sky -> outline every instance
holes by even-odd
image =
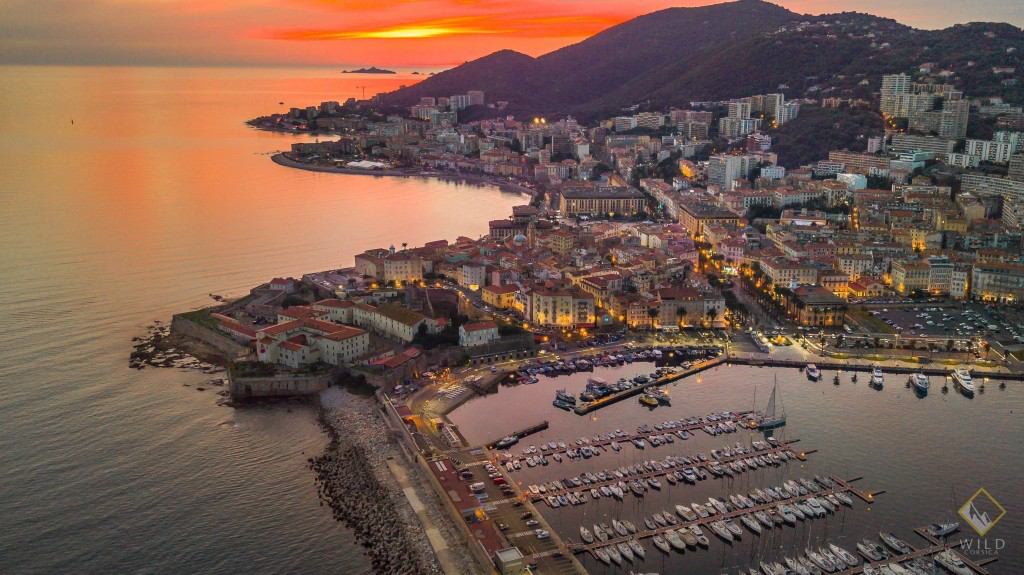
[[[692,6],[716,3],[703,0],[641,0],[635,3],[618,0],[18,0],[0,0],[0,64],[139,65],[375,66],[425,70],[449,67],[506,48],[537,56],[581,40],[627,19],[671,6]],[[776,2],[797,13],[813,14],[856,11],[892,18],[917,28],[942,28],[960,22],[997,21],[1024,27],[1024,0],[784,0]]]

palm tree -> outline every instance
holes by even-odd
[[[676,309],[676,314],[678,321],[679,326],[682,327],[684,322],[683,318],[685,317],[687,313],[684,307],[681,306]]]
[[[717,308],[712,308],[707,311],[707,316],[712,328],[716,317],[717,319],[718,312]]]
[[[407,242],[403,242],[402,244],[403,252],[406,251],[408,244]]]
[[[652,330],[655,324],[655,320],[660,314],[660,309],[652,307],[648,309],[648,316],[652,319],[651,324]]]

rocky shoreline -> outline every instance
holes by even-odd
[[[331,507],[336,520],[343,522],[353,531],[356,541],[364,547],[375,572],[381,575],[439,575],[443,572],[418,518],[388,466],[388,460],[405,467],[410,477],[419,481],[419,471],[407,463],[391,436],[374,399],[357,397],[333,387],[325,393],[332,395],[320,409],[319,423],[330,440],[322,455],[309,459],[309,466],[316,474],[316,481],[321,504]],[[456,526],[449,521],[427,485],[418,484],[413,487],[427,507],[432,521],[442,532],[451,550],[466,559],[459,561],[467,574],[473,573],[474,562],[461,542]]]

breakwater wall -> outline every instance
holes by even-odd
[[[318,393],[328,388],[332,384],[334,374],[310,375],[284,375],[253,377],[234,377],[229,374],[229,381],[228,390],[233,399],[253,399],[260,398],[306,396]]]
[[[228,336],[194,322],[180,315],[173,315],[171,325],[171,334],[192,338],[203,342],[214,348],[218,352],[223,355],[226,360],[232,361],[247,356],[251,351],[248,347],[241,344]]]
[[[318,492],[322,503],[330,506],[336,520],[344,522],[353,532],[357,541],[364,547],[375,572],[381,575],[425,575],[441,573],[431,552],[424,549],[421,532],[417,525],[410,526],[406,518],[399,512],[395,499],[396,495],[379,481],[372,466],[370,455],[365,448],[354,440],[351,434],[340,433],[336,422],[331,422],[322,410],[319,422],[331,440],[323,455],[309,459],[310,468],[315,472]],[[419,538],[413,532],[419,532]]]

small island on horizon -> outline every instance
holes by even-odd
[[[347,74],[355,74],[359,73],[368,74],[396,74],[396,72],[390,70],[382,69],[375,67],[368,68],[362,68],[354,70],[344,70],[340,73]]]

